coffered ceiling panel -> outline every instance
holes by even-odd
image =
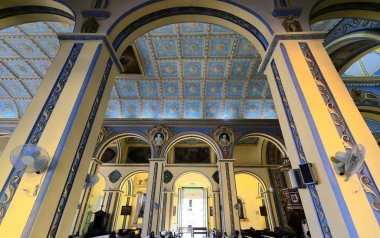
[[[56,34],[64,32],[65,33],[73,31],[73,26],[61,23],[45,22],[38,22],[36,23],[30,23],[8,28],[0,31],[0,118],[20,118],[24,113],[47,71],[49,68],[60,47]]]
[[[106,117],[123,118],[208,118],[213,119],[228,118],[277,118],[274,108],[266,78],[256,74],[261,59],[256,49],[247,39],[228,29],[221,26],[202,23],[191,22],[169,25],[158,28],[139,37],[135,42],[137,53],[140,58],[145,75],[140,77],[123,75],[117,77],[109,105],[107,110]]]

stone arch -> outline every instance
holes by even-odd
[[[121,190],[124,185],[128,180],[129,179],[133,176],[140,173],[149,173],[148,168],[146,169],[148,170],[137,170],[130,173],[126,175],[122,178],[119,186],[118,189]]]
[[[192,173],[195,173],[200,175],[205,178],[208,182],[210,186],[210,190],[213,191],[214,191],[215,187],[214,187],[212,182],[212,178],[208,176],[204,173],[199,171],[191,170],[192,171],[188,171],[179,175],[174,179],[171,187],[172,191],[174,191],[175,185],[178,180],[182,177]]]
[[[341,1],[343,0],[324,0],[320,1],[314,5],[310,12],[310,24],[323,20],[335,18],[340,18],[351,17],[356,18],[376,20],[380,21],[380,3],[375,1],[357,0]]]
[[[258,180],[263,186],[264,190],[264,192],[268,190],[268,186],[261,177],[253,172],[244,170],[240,170],[236,172],[235,171],[235,175],[240,174],[247,174],[252,176]]]
[[[18,25],[31,22],[47,21],[60,22],[75,25],[76,16],[72,8],[64,1],[59,0],[55,1],[28,0],[9,1],[7,0],[1,3],[0,10],[0,30],[14,25]]]
[[[279,139],[274,137],[274,136],[264,133],[258,132],[251,132],[249,133],[243,134],[243,135],[237,138],[236,138],[235,142],[233,146],[234,146],[241,140],[251,137],[259,137],[267,140],[274,144],[281,152],[284,156],[287,155],[286,147],[285,147],[284,143],[279,140]]]
[[[123,50],[129,45],[139,36],[144,33],[164,25],[186,21],[194,21],[194,15],[198,21],[214,24],[222,25],[235,31],[245,37],[256,46],[261,56],[263,56],[268,47],[273,34],[272,28],[259,14],[248,8],[236,3],[223,1],[212,0],[210,1],[199,1],[196,5],[192,2],[188,1],[172,1],[168,2],[156,1],[151,1],[137,6],[119,17],[107,31],[107,33],[118,56],[121,56]]]
[[[136,137],[143,140],[148,144],[151,151],[154,151],[154,147],[152,143],[150,142],[148,137],[144,134],[140,132],[136,131],[120,131],[122,132],[113,133],[101,141],[97,146],[93,154],[93,158],[99,158],[102,154],[109,144],[116,140],[120,139],[124,137]]]
[[[181,140],[182,140],[186,138],[193,138],[201,140],[209,145],[214,151],[218,159],[219,159],[223,158],[223,154],[220,148],[214,139],[207,135],[203,133],[194,131],[191,131],[187,132],[179,133],[170,138],[164,145],[161,151],[160,157],[162,158],[166,158],[171,147]]]

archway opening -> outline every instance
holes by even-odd
[[[125,229],[133,230],[137,230],[141,229],[143,221],[145,204],[146,198],[146,193],[148,181],[148,173],[144,172],[139,172],[127,177],[122,183],[120,189],[123,193],[120,200],[120,208],[116,212],[115,223],[116,225],[114,230]]]
[[[268,213],[270,212],[271,206],[268,207],[268,204],[264,195],[266,191],[266,187],[257,177],[247,173],[239,173],[235,175],[238,203],[237,202],[238,209],[240,222],[240,226],[242,230],[253,228],[256,230],[263,230],[270,227],[270,219]]]
[[[202,174],[197,172],[190,172],[182,175],[176,180],[173,186],[174,197],[173,206],[171,212],[171,229],[183,234],[183,237],[192,237],[200,235],[207,237],[207,231],[213,228],[213,217],[212,208],[213,200],[211,194],[212,190],[212,186],[208,178]],[[206,234],[197,234],[201,230],[206,231]]]

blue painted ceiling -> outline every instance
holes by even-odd
[[[31,100],[57,53],[60,46],[56,34],[64,32],[73,32],[73,27],[63,23],[53,23],[55,22],[45,23],[40,22],[36,23],[30,23],[8,28],[0,31],[0,118],[20,118],[24,113]]]
[[[356,76],[363,77],[380,76],[380,48],[370,53],[369,53],[357,61],[347,69],[345,73],[341,76],[352,77],[358,77]]]
[[[240,118],[277,118],[266,77],[256,75],[257,69],[261,61],[256,49],[247,39],[228,29],[217,25],[191,22],[185,23],[168,25],[154,30],[139,37],[134,43],[143,65],[144,76],[118,76],[115,83],[106,113],[106,118],[215,118],[219,119]]]

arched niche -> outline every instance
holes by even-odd
[[[101,149],[97,151],[98,157],[103,163],[131,164],[148,164],[150,159],[152,155],[151,151],[151,147],[148,143],[146,138],[138,134],[132,133],[123,133],[119,135],[115,135],[101,145]]]
[[[202,133],[196,132],[187,132],[185,133],[180,133],[176,135],[169,140],[164,147],[162,151],[162,156],[167,159],[167,164],[215,164],[220,157],[221,159],[221,152],[215,141],[208,136]]]

